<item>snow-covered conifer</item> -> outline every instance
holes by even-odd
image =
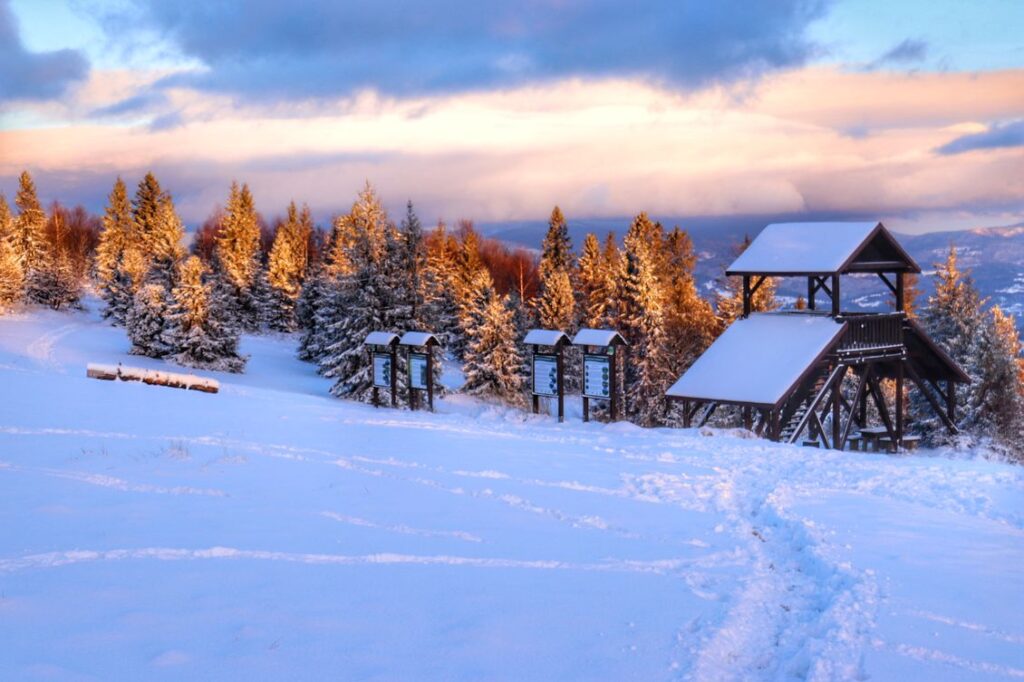
[[[278,227],[268,259],[267,274],[268,294],[265,314],[269,328],[280,331],[293,331],[297,328],[296,307],[305,277],[308,261],[308,246],[309,236],[312,231],[312,221],[307,207],[300,213],[293,201],[288,208],[285,221]]]
[[[118,177],[110,194],[102,221],[103,226],[96,250],[95,265],[97,283],[100,295],[106,305],[102,313],[105,318],[112,319],[115,323],[123,324],[133,296],[131,281],[138,273],[132,273],[125,268],[125,264],[132,256],[126,257],[126,251],[133,248],[136,252],[137,259],[139,245],[135,244],[135,225],[125,183]]]
[[[0,238],[0,313],[10,310],[21,300],[24,292],[24,273],[13,247],[7,238]]]
[[[231,187],[222,225],[216,239],[215,258],[223,279],[234,288],[232,311],[237,322],[247,329],[256,330],[260,323],[260,313],[255,289],[260,268],[260,226],[252,195],[246,183],[240,186],[234,181]]]
[[[566,270],[550,270],[544,283],[537,307],[538,322],[542,328],[564,331],[571,334],[574,326],[574,296],[569,274]]]
[[[27,171],[23,171],[19,178],[19,188],[16,195],[15,203],[20,212],[13,222],[10,242],[26,277],[30,277],[45,256],[46,246],[45,232],[47,219],[38,198],[34,182]]]
[[[641,212],[634,220],[625,239],[625,266],[620,293],[621,307],[618,318],[618,329],[630,344],[630,360],[625,369],[626,408],[631,420],[643,426],[651,426],[660,422],[664,404],[664,393],[672,377],[667,373],[664,352],[664,312],[656,274],[656,263],[648,240],[652,226],[646,214]]]
[[[524,400],[523,359],[514,322],[514,313],[510,305],[509,296],[499,296],[492,285],[487,285],[480,294],[481,306],[477,322],[472,325],[467,340],[464,370],[466,381],[462,390],[467,394],[494,397],[511,404],[520,405]]]
[[[666,346],[665,350],[668,373],[674,377],[681,375],[707,348],[717,335],[719,328],[719,323],[710,304],[699,295],[694,274],[696,260],[692,241],[687,233],[676,227],[667,236],[664,243],[666,263],[662,284]]]
[[[543,282],[552,272],[561,271],[571,272],[574,267],[574,258],[572,245],[568,230],[568,225],[559,207],[555,205],[549,219],[549,226],[542,245],[542,253],[540,263],[540,275]]]
[[[163,340],[172,359],[182,365],[231,372],[242,372],[246,360],[238,355],[239,336],[237,328],[232,325],[213,288],[206,280],[208,274],[202,261],[197,256],[191,256],[181,264],[168,311],[168,323]]]
[[[981,328],[976,332],[977,340],[976,362],[977,378],[970,388],[969,408],[961,427],[976,437],[990,437],[997,448],[1019,460],[1024,460],[1024,385],[1021,381],[1020,351],[1021,343],[1013,316],[1004,314],[998,306],[994,306]]]
[[[135,294],[132,307],[127,315],[126,328],[129,339],[132,344],[131,353],[151,357],[163,357],[168,351],[165,341],[166,318],[168,305],[166,288],[160,284],[150,283],[140,287]]]

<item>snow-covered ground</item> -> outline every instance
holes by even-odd
[[[83,313],[30,312],[0,322],[0,679],[163,679],[637,679],[1008,679],[1024,677],[1024,469],[979,459],[839,453],[772,444],[735,435],[556,421],[453,397],[440,403],[440,414],[398,412],[327,398],[327,382],[294,358],[294,338],[246,338],[243,346],[253,356],[245,376],[215,375],[223,387],[218,395],[84,377],[86,362],[169,368],[163,363],[127,356],[124,334]]]

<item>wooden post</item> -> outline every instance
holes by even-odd
[[[539,414],[539,404],[540,400],[538,395],[532,392],[534,388],[531,384],[530,389],[532,394],[532,410],[533,414]],[[532,345],[531,366],[531,379],[535,384],[535,379],[532,374],[535,370],[535,364],[534,357],[537,353],[538,345]]]
[[[904,272],[896,272],[896,279],[895,295],[896,299],[896,310],[901,312],[905,310],[905,295]]]
[[[742,407],[742,411],[743,427],[748,430],[752,430],[752,415],[751,408],[748,404]]]
[[[770,424],[769,429],[770,435],[770,439],[777,442],[780,438],[781,434],[781,430],[779,409],[773,408],[770,414]]]
[[[684,428],[691,428],[690,402],[689,400],[683,400],[683,424]]]
[[[431,347],[427,345],[427,359],[426,363],[427,371],[427,392],[428,408],[430,412],[434,412],[433,397],[434,389],[433,388],[434,377],[433,368],[433,351]]]
[[[895,410],[895,421],[896,443],[894,444],[897,449],[902,447],[904,424],[904,362],[900,361],[897,365],[896,381]]]
[[[398,403],[397,386],[398,388],[397,365],[397,345],[392,344],[390,352],[391,356],[391,379],[390,383],[391,399],[391,407],[396,408]]]
[[[837,317],[840,313],[840,277],[838,273],[832,275],[832,289],[831,293],[832,299],[832,315]]]
[[[752,311],[751,277],[748,275],[742,275],[742,286],[743,290],[742,294],[743,306],[743,318],[749,317]]]
[[[839,449],[843,446],[841,440],[842,435],[841,422],[841,407],[840,396],[842,383],[846,373],[845,366],[840,376],[836,378],[832,391],[832,445],[833,449]]]
[[[556,349],[557,392],[558,392],[557,400],[558,404],[558,420],[560,423],[564,421],[564,401],[563,364],[563,346],[559,345]]]
[[[372,404],[375,408],[379,407],[379,392],[378,387],[374,384],[371,392],[372,396]],[[369,347],[368,354],[370,362],[371,374],[371,381],[373,380],[374,364],[374,354],[373,347]]]
[[[406,347],[406,362],[407,370],[406,374],[407,382],[407,388],[409,399],[409,405],[410,411],[416,411],[417,407],[417,397],[416,392],[413,387],[412,377],[411,356],[412,352],[410,347]]]
[[[610,363],[610,404],[609,408],[610,414],[610,419],[613,423],[617,418],[618,397],[617,396],[618,379],[617,360],[618,351],[613,345]]]
[[[815,278],[812,276],[808,276],[808,291],[807,304],[809,310],[815,310],[815,301],[816,293]]]

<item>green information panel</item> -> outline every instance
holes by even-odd
[[[608,356],[586,354],[584,358],[584,382],[583,393],[584,397],[609,400],[611,395],[610,374],[611,364]]]

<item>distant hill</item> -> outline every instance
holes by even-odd
[[[896,234],[899,239],[924,270],[920,285],[927,295],[932,289],[931,274],[934,270],[934,264],[943,260],[951,244],[956,245],[964,267],[969,268],[982,295],[1018,317],[1018,325],[1024,331],[1024,223],[1009,226],[929,233],[918,235]],[[725,266],[733,259],[735,247],[747,233],[753,237],[766,223],[790,220],[817,220],[829,217],[803,214],[791,216],[758,216],[689,218],[655,217],[667,226],[680,225],[689,231],[699,255],[697,276],[706,294],[712,291]],[[482,231],[503,241],[538,249],[547,227],[546,220],[483,224]],[[875,277],[856,277],[844,288],[844,299],[855,308],[870,310],[887,305],[889,298],[888,290]],[[570,233],[576,246],[580,245],[587,232],[595,232],[602,238],[611,230],[621,239],[629,224],[628,218],[570,221]],[[793,298],[807,289],[804,283],[793,280],[782,284],[779,294]],[[848,220],[865,219],[865,216],[843,216]]]

